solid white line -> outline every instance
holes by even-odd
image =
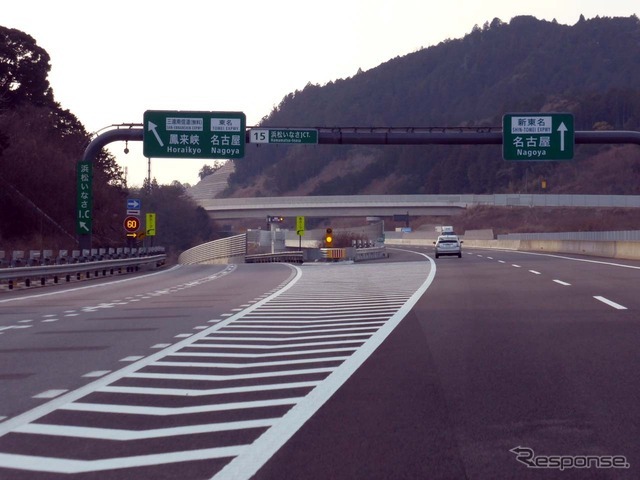
[[[352,347],[326,349],[320,349],[300,350],[285,352],[259,353],[234,353],[212,352],[177,352],[166,355],[168,357],[178,356],[187,357],[210,357],[233,358],[252,358],[275,357],[286,357],[300,355],[307,355],[319,353],[328,353],[351,352],[357,349],[359,347],[354,346]]]
[[[340,333],[328,335],[316,335],[292,337],[287,338],[257,337],[206,337],[210,340],[221,341],[234,341],[245,342],[249,341],[272,342],[294,341],[336,338],[355,337],[359,337],[372,334],[373,332],[363,332],[359,333]],[[245,332],[230,332],[228,333],[238,335]],[[312,332],[291,332],[295,334],[310,333]],[[279,347],[288,347],[291,345],[283,344]],[[225,332],[215,332],[216,335]],[[257,347],[253,345],[249,345],[252,347]],[[269,333],[267,332],[259,332],[262,333]]]
[[[177,374],[155,373],[132,373],[125,378],[165,379],[180,380],[209,381],[226,381],[265,378],[284,376],[303,375],[308,375],[322,373],[332,373],[336,368],[316,368],[314,369],[286,370],[280,371],[256,373],[252,374],[222,375]]]
[[[316,320],[312,319],[308,320],[298,320],[294,319],[282,320],[265,319],[236,321],[230,328],[274,328],[291,329],[300,328],[304,329],[313,328],[320,326],[324,327],[329,326],[350,326],[382,324],[389,318],[388,314],[384,316],[367,317],[363,320],[350,319],[352,322],[339,323],[335,323],[338,319],[330,319]]]
[[[265,367],[313,363],[342,361],[348,358],[348,356],[341,356],[337,357],[324,357],[304,359],[266,362],[239,363],[225,363],[203,362],[182,362],[160,361],[156,362],[151,366],[189,367],[218,368],[241,369],[248,368]]]
[[[295,343],[288,343],[280,345],[248,345],[244,344],[222,343],[193,344],[188,346],[190,348],[202,348],[206,349],[213,348],[217,349],[221,348],[236,349],[265,350],[282,350],[281,355],[295,354],[295,352],[288,352],[287,349],[290,349],[302,347],[308,347],[332,345],[361,344],[365,342],[365,338],[358,340],[344,340],[321,342]]]
[[[163,438],[182,435],[191,435],[203,433],[209,433],[268,427],[272,426],[278,419],[267,418],[261,419],[222,423],[194,425],[144,430],[130,430],[72,426],[68,425],[57,425],[32,423],[21,426],[14,431],[21,433],[80,438],[99,439],[121,441],[140,440],[144,439]]]
[[[376,330],[382,322],[376,322],[375,325],[369,326],[365,326],[338,328],[318,328],[318,326],[311,326],[316,329],[312,330],[305,330],[304,326],[299,327],[293,326],[288,327],[258,326],[253,325],[249,327],[255,330],[227,330],[216,332],[216,335],[246,335],[250,334],[255,335],[268,334],[281,335],[284,337],[277,340],[284,340],[288,336],[317,333],[340,332],[355,332]],[[281,329],[293,329],[296,331],[287,331]],[[312,338],[310,337],[293,337],[296,338]],[[275,331],[275,327],[282,330]],[[321,326],[324,327],[331,327],[331,325]],[[237,327],[228,327],[232,329]],[[227,337],[219,337],[223,339]]]
[[[62,405],[60,409],[65,410],[104,413],[114,413],[157,416],[163,416],[184,415],[188,414],[245,409],[289,405],[294,405],[300,401],[303,397],[296,397],[292,398],[288,398],[220,404],[202,405],[183,407],[159,407],[131,405],[104,404],[86,403],[74,403]]]
[[[175,396],[184,397],[188,396],[193,397],[255,392],[282,390],[287,390],[301,388],[312,388],[318,385],[321,381],[308,381],[306,382],[300,382],[277,384],[262,384],[238,387],[231,387],[211,389],[179,389],[165,388],[143,387],[107,386],[98,389],[95,391],[111,393],[136,394],[163,396]]]
[[[554,279],[553,282],[557,283],[564,286],[570,286],[571,284],[560,280]]]
[[[621,310],[626,310],[627,308],[604,297],[600,296],[594,296],[594,298],[616,309]]]
[[[143,455],[95,460],[74,460],[26,455],[8,454],[0,453],[0,466],[15,469],[69,474],[76,473],[90,472],[147,466],[154,466],[173,463],[233,457],[241,454],[248,446],[235,446],[173,452],[166,452],[158,454]]]

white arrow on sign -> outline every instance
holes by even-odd
[[[568,130],[563,121],[561,123],[557,130],[558,131],[560,132],[560,150],[563,151],[565,150],[565,134]]]
[[[79,221],[79,225],[80,229],[85,229],[83,230],[89,231],[89,228],[88,228],[86,223],[81,221],[80,223]]]
[[[150,121],[148,123],[148,131],[152,131],[154,135],[159,143],[162,148],[164,145],[159,135],[156,130],[157,126],[157,125]]]

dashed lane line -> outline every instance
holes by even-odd
[[[627,310],[627,307],[623,306],[604,297],[600,296],[594,296],[593,298],[614,308],[618,310]]]

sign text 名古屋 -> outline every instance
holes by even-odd
[[[530,114],[508,114],[503,116],[503,156],[504,160],[543,161],[568,160],[573,159],[575,134],[574,129],[574,119],[572,114],[564,113],[532,113]]]
[[[241,112],[207,112],[185,111],[145,111],[144,116],[143,139],[143,153],[145,157],[166,158],[228,159],[243,158],[245,149],[246,115]]]

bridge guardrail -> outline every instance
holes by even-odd
[[[233,236],[208,242],[197,246],[183,252],[179,255],[178,263],[182,264],[215,263],[225,263],[236,258],[244,258],[247,251],[246,243],[247,239],[246,233]]]

